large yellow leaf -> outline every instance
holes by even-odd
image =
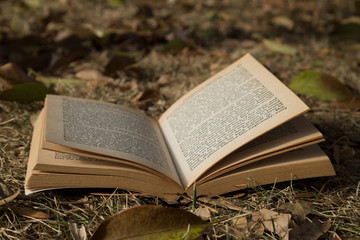
[[[313,70],[309,70],[301,73],[293,80],[289,86],[291,90],[292,90],[296,93],[305,95],[319,99],[329,101],[347,99],[352,98],[352,93],[350,89],[346,86],[340,82],[334,77],[325,73]]]
[[[184,210],[173,208],[167,208],[159,206],[140,206],[125,210],[124,210],[105,220],[96,230],[91,239],[92,240],[99,240],[142,239],[181,239],[186,235],[185,239],[196,239],[205,231],[209,224],[203,221],[197,216]]]

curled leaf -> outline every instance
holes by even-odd
[[[33,209],[29,207],[11,207],[12,211],[19,215],[32,218],[43,219],[49,219],[50,217],[47,213]]]
[[[291,215],[290,214],[278,213],[271,210],[265,209],[261,209],[261,210],[252,214],[252,220],[255,221],[260,221],[263,227],[267,230],[275,233],[281,237],[281,239],[285,239],[283,238],[288,234],[289,228],[289,221],[291,217]]]
[[[291,90],[292,90],[296,93],[306,95],[312,97],[314,97],[318,99],[327,101],[340,100],[352,98],[352,94],[351,90],[340,82],[334,77],[325,73],[318,71],[313,70],[309,70],[301,73],[293,80],[289,86]]]
[[[308,222],[291,230],[289,236],[290,239],[299,239],[316,240],[323,235],[330,229],[331,225],[331,221],[329,220],[325,222],[321,222],[317,217],[310,222]]]
[[[25,72],[23,72],[21,68],[17,65],[14,63],[8,63],[0,67],[0,76],[8,81],[12,84],[23,83],[30,82],[34,82],[34,79],[31,78],[27,76]]]
[[[172,208],[167,208],[159,206],[140,206],[125,210],[124,210],[105,220],[96,230],[91,239],[92,240],[100,240],[132,239],[181,239],[185,234],[188,239],[196,239],[204,232],[209,224],[204,222],[197,216],[184,210]],[[191,229],[187,229],[189,225]]]
[[[282,27],[287,29],[288,30],[292,30],[294,27],[294,21],[289,18],[286,16],[277,16],[272,19],[272,23],[276,26]]]
[[[271,40],[267,39],[264,39],[263,42],[265,46],[269,49],[274,52],[282,53],[283,54],[292,55],[296,54],[297,50],[297,49],[288,45]]]

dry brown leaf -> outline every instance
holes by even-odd
[[[33,209],[29,207],[11,207],[12,211],[19,215],[32,218],[43,219],[49,219],[50,217],[49,215],[44,212]]]
[[[14,193],[0,177],[0,197],[3,198],[8,197],[14,194]]]
[[[0,91],[4,91],[12,88],[13,84],[12,84],[8,81],[5,79],[1,77],[0,78]]]
[[[128,56],[122,55],[116,55],[111,58],[105,68],[104,74],[108,76],[116,75],[117,71],[120,71],[125,69],[126,67],[131,65],[135,63],[135,62],[134,58]]]
[[[248,227],[248,231],[254,233],[258,235],[262,235],[263,234],[265,229],[263,225],[261,224],[263,223],[251,221],[250,223],[249,221]]]
[[[209,220],[209,219],[211,215],[209,209],[205,207],[200,206],[200,207],[197,208],[194,213],[198,216],[201,217],[202,220]]]
[[[67,53],[61,56],[55,61],[54,62],[50,68],[50,71],[55,71],[61,68],[66,66],[72,62],[84,57],[87,53],[88,55],[88,51],[86,48],[82,48],[78,47],[80,48],[69,49]]]
[[[168,76],[163,74],[163,75],[160,76],[157,82],[157,83],[161,86],[165,85],[169,83],[169,79]]]
[[[35,82],[35,80],[27,76],[22,70],[19,66],[14,63],[8,63],[6,64],[1,66],[0,69],[0,90],[3,91],[12,88],[13,85],[20,83]]]
[[[138,105],[140,109],[145,109],[150,106],[151,106],[152,103],[158,101],[160,98],[161,100],[161,95],[159,91],[159,89],[155,88],[153,89],[146,89],[146,90],[141,92],[134,97],[134,101],[138,102]]]
[[[80,71],[75,74],[76,78],[80,79],[89,80],[100,79],[105,78],[105,76],[97,70],[93,69],[88,69]]]
[[[336,107],[341,108],[355,110],[359,110],[360,108],[360,97],[356,97],[352,99],[339,100],[331,103],[331,105]]]
[[[231,222],[234,227],[240,230],[246,229],[247,227],[247,222],[248,224],[246,217],[242,216],[238,217],[234,216],[236,217],[232,219]]]
[[[304,222],[306,219],[306,215],[312,213],[313,211],[313,205],[309,202],[300,200],[294,203],[285,203],[280,206],[279,209],[290,211],[294,220],[299,224]]]
[[[8,80],[13,83],[17,83],[34,82],[34,79],[31,78],[26,75],[19,66],[14,63],[8,63],[0,67],[0,76]]]
[[[289,231],[289,221],[292,215],[288,214],[278,213],[277,212],[266,209],[261,209],[261,210],[252,214],[252,220],[255,221],[261,222],[265,229],[271,232],[275,233],[283,239],[285,239],[285,238]]]
[[[322,223],[318,218],[316,218],[311,221],[313,222],[308,222],[302,225],[291,230],[289,234],[289,239],[292,240],[304,239],[309,240],[316,240],[330,229],[331,225],[331,221],[329,220],[325,222]]]

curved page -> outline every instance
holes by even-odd
[[[185,187],[189,186],[204,172],[223,158],[245,144],[285,122],[307,111],[308,107],[290,90],[250,55],[248,54],[197,87],[184,96],[166,111],[159,120],[159,124]]]
[[[127,160],[135,162],[156,170],[171,178],[178,183],[181,184],[172,160],[157,124],[140,112],[116,105],[102,102],[66,97],[62,96],[48,95],[46,99],[45,138],[44,136],[43,148],[51,150],[51,143],[86,151]]]

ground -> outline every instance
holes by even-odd
[[[352,101],[321,100],[305,95],[298,95],[313,109],[306,115],[323,134],[327,141],[320,145],[331,159],[336,171],[336,176],[259,187],[209,199],[198,199],[198,204],[212,210],[209,220],[226,219],[236,216],[243,216],[249,221],[252,213],[263,209],[292,214],[291,227],[301,225],[305,219],[297,219],[299,208],[310,221],[318,218],[322,222],[330,221],[330,229],[319,239],[349,239],[360,238],[360,159],[360,116],[357,97],[360,90],[359,70],[360,60],[360,22],[359,17],[360,1],[298,1],[273,0],[265,1],[236,1],[194,0],[142,1],[110,0],[106,1],[38,0],[8,1],[1,0],[0,5],[0,67],[13,61],[28,75],[42,82],[56,94],[100,100],[140,109],[155,119],[182,95],[246,53],[251,53],[274,74],[288,86],[297,75],[307,70],[317,70],[331,75],[350,88],[353,96]],[[44,101],[22,102],[0,100],[0,177],[12,191],[22,190],[18,197],[0,207],[0,239],[71,239],[69,223],[84,224],[89,237],[104,219],[122,209],[134,206],[150,204],[169,206],[191,210],[191,200],[184,198],[177,203],[168,203],[153,197],[146,197],[125,191],[117,190],[109,195],[103,194],[97,195],[84,191],[50,191],[30,196],[23,195],[26,166],[29,153],[32,129],[30,118],[42,108]],[[260,233],[246,226],[241,228],[229,221],[224,221],[207,229],[203,239],[280,239],[271,231],[267,230]],[[29,209],[35,211],[32,215],[25,212]]]

